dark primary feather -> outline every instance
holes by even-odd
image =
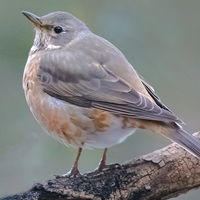
[[[183,122],[167,109],[163,105],[160,100],[152,95],[152,101],[145,95],[136,91],[132,86],[120,77],[120,74],[116,75],[113,71],[109,69],[109,61],[100,63],[93,57],[88,54],[83,53],[80,49],[74,52],[55,50],[57,51],[46,51],[43,55],[40,62],[40,67],[38,72],[38,76],[40,79],[43,87],[43,91],[54,97],[68,102],[72,104],[84,107],[92,107],[104,110],[117,114],[133,117],[135,118],[168,122],[172,121],[180,123]],[[115,65],[115,61],[111,60],[113,66]],[[146,86],[146,87],[148,91],[148,86]],[[149,92],[151,95],[151,89]],[[125,66],[124,70],[126,70]]]
[[[160,99],[156,94],[153,88],[142,79],[141,80],[147,91],[154,100],[158,106],[159,106],[163,109],[167,110],[172,113],[172,111],[163,104]]]

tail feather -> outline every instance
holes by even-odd
[[[171,140],[177,143],[181,146],[187,150],[195,156],[199,158],[200,158],[200,140],[199,140],[192,135],[183,130],[181,126],[177,125],[176,123],[172,123],[171,125],[170,123],[170,130],[168,127],[166,130],[166,128],[161,131],[162,134]]]

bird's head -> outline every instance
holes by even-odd
[[[53,12],[41,17],[39,17],[31,13],[26,11],[22,11],[23,14],[35,25],[35,29],[36,33],[33,46],[35,50],[42,50],[48,48],[58,48],[64,46],[65,46],[78,36],[78,35],[84,31],[87,31],[88,29],[84,23],[69,13],[65,12],[57,11],[58,12]]]

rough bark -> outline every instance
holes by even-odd
[[[3,198],[2,200],[15,199],[37,200],[37,199],[41,200],[72,199],[92,199],[96,200],[113,199],[123,199],[146,200],[163,200],[175,197],[192,189],[200,187],[200,160],[195,157],[176,144],[173,143],[165,148],[155,151],[147,155],[141,156],[140,158],[131,160],[126,162],[121,165],[111,165],[98,174],[92,173],[83,175],[76,178],[58,177],[52,180],[48,180],[46,184],[43,185],[38,183],[29,191],[23,194],[19,194]],[[200,133],[195,133],[196,137],[200,138]]]

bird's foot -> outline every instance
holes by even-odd
[[[98,166],[94,171],[83,174],[85,175],[89,175],[93,176],[96,175],[100,175],[101,173],[101,172],[111,169],[121,168],[121,165],[117,163],[112,164],[108,165],[104,164],[105,165],[101,165],[101,161]]]
[[[81,175],[78,169],[73,167],[72,167],[70,171],[62,176],[67,177],[73,177],[73,178],[81,176]]]
[[[64,177],[69,178],[76,178],[81,176],[80,172],[79,172],[78,168],[74,167],[72,167],[70,171],[65,174],[61,175],[56,175],[56,178],[62,178]]]

